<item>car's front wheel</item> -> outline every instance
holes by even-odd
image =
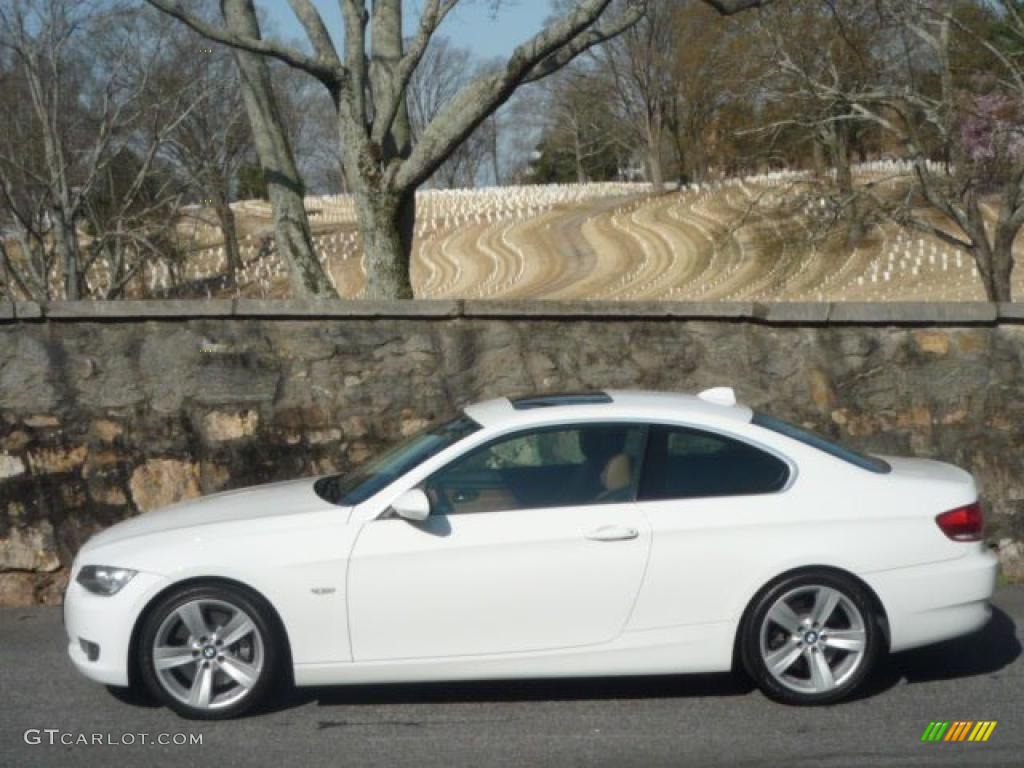
[[[263,700],[271,689],[280,656],[279,643],[268,609],[257,596],[233,586],[210,584],[188,587],[166,597],[149,612],[143,624],[138,646],[140,671],[148,689],[162,702],[183,716],[194,719],[224,719],[240,715]]]
[[[755,599],[744,623],[741,648],[744,667],[764,693],[778,702],[803,705],[830,704],[851,696],[869,676],[883,643],[875,608],[865,591],[854,579],[839,573],[823,571],[795,575],[781,580],[764,591]]]

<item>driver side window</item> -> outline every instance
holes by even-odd
[[[495,441],[473,451],[437,472],[426,482],[425,488],[436,514],[455,514],[624,502],[635,498],[639,467],[645,440],[645,428],[641,426],[600,424],[553,428],[518,433]]]

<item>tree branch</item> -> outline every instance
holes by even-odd
[[[163,12],[179,20],[207,39],[241,50],[274,58],[292,67],[306,72],[315,77],[330,88],[335,88],[347,78],[347,70],[340,64],[333,61],[307,55],[293,48],[281,45],[273,41],[236,35],[207,22],[201,18],[181,7],[176,0],[145,0],[151,5]],[[295,0],[301,4],[304,0]]]
[[[461,90],[426,128],[408,159],[393,171],[393,183],[400,189],[412,189],[427,179],[456,147],[469,136],[482,121],[507,100],[535,66],[591,27],[609,5],[612,0],[581,0],[570,13],[550,24],[543,30],[516,48],[503,69],[496,73],[478,78]]]
[[[525,83],[532,83],[544,78],[565,66],[578,56],[592,48],[616,37],[635,25],[646,13],[647,0],[632,0],[627,10],[609,24],[598,29],[592,28],[574,39],[555,53],[537,64],[523,81]]]
[[[288,0],[295,15],[302,25],[320,61],[329,62],[334,68],[341,68],[342,64],[336,49],[319,12],[310,0]]]
[[[450,11],[458,4],[459,0],[429,0],[422,12],[418,31],[399,63],[389,92],[380,99],[372,133],[373,140],[379,144],[392,126],[413,73],[421,61],[433,35]]]
[[[368,68],[366,53],[366,30],[368,19],[365,3],[360,0],[340,0],[344,23],[344,40],[346,64],[351,74],[351,86],[348,95],[352,116],[365,132],[368,120],[368,112],[366,103]]]

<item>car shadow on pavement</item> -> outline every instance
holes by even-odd
[[[134,707],[138,707],[152,709],[160,708],[162,705],[147,691],[140,684],[130,687],[106,686],[107,690],[113,698],[122,703]]]
[[[752,690],[752,686],[742,675],[720,674],[512,680],[441,682],[402,684],[363,685],[323,688],[296,689],[286,702],[280,702],[285,707],[298,706],[315,700],[321,706],[398,704],[407,703],[462,703],[642,699],[744,695]]]
[[[314,702],[321,706],[379,705],[417,703],[461,703],[652,699],[739,696],[750,694],[755,688],[743,674],[710,674],[588,678],[574,678],[361,685],[297,688],[259,710],[264,714],[295,708]],[[870,698],[905,681],[910,684],[997,674],[1020,658],[1023,650],[1013,618],[998,607],[994,607],[991,621],[979,632],[931,646],[894,654],[883,661],[869,683],[855,699]],[[111,694],[121,702],[134,706],[153,707],[160,706],[142,691],[110,687]]]
[[[991,619],[985,627],[977,632],[937,644],[891,655],[881,666],[875,678],[878,689],[883,690],[903,680],[911,684],[985,675],[995,675],[1018,659],[1022,653],[1022,647],[1013,618],[999,607],[993,606]]]
[[[314,701],[321,706],[339,706],[420,703],[460,703],[522,701],[556,701],[737,696],[749,694],[754,688],[744,674],[714,674],[635,677],[553,679],[365,685],[297,689],[270,709],[277,710],[300,706]],[[883,661],[871,681],[855,699],[866,698],[883,692],[905,680],[909,684],[995,674],[1018,659],[1023,651],[1013,619],[999,607],[993,607],[992,620],[979,632],[935,645],[894,654]]]

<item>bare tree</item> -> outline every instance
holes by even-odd
[[[645,17],[613,41],[601,48],[598,57],[617,94],[615,102],[622,113],[623,124],[631,130],[636,147],[643,147],[648,179],[657,193],[664,189],[663,155],[667,125],[674,109],[673,101],[677,93],[674,78],[675,41],[678,35],[676,5],[672,0],[650,0]]]
[[[15,217],[23,258],[31,265],[47,265],[46,251],[52,247],[63,274],[65,297],[75,300],[80,294],[78,224],[85,195],[112,155],[109,151],[112,135],[127,100],[118,91],[118,84],[112,77],[98,95],[97,114],[86,115],[73,94],[82,81],[74,68],[74,57],[82,39],[96,21],[95,10],[86,4],[13,0],[0,8],[0,46],[10,50],[32,112],[29,133],[38,136],[41,152],[39,158],[22,156],[16,147],[7,146],[1,158],[6,202]],[[87,152],[73,145],[72,133],[87,119],[95,125]],[[32,292],[49,294],[48,273],[31,274]],[[29,194],[14,187],[31,178],[38,190]],[[25,209],[24,202],[36,205],[36,210]],[[36,168],[28,164],[37,159],[41,161]]]
[[[312,0],[288,0],[311,44],[312,52],[261,38],[257,24],[244,30],[238,25],[216,26],[186,9],[177,0],[146,0],[209,38],[251,54],[277,59],[310,74],[323,84],[336,104],[339,140],[347,182],[355,197],[366,254],[368,298],[411,298],[409,267],[415,211],[415,192],[465,140],[522,85],[543,78],[566,65],[582,52],[617,35],[635,24],[645,10],[646,0],[628,0],[620,15],[606,14],[613,0],[581,0],[567,13],[551,21],[542,31],[517,47],[501,68],[464,85],[414,142],[411,131],[406,98],[408,84],[437,29],[460,0],[425,0],[411,41],[403,40],[402,0],[377,0],[370,9],[364,0],[341,0],[345,28],[342,50],[336,48]],[[763,0],[707,0],[724,14],[761,5]]]
[[[740,122],[731,118],[752,118],[750,106],[764,102],[764,91],[756,82],[761,69],[760,63],[751,56],[751,43],[756,34],[749,16],[727,21],[715,21],[713,10],[698,0],[688,0],[677,4],[676,36],[672,46],[672,82],[674,90],[667,119],[681,179],[702,181],[713,163],[728,164]],[[756,148],[743,147],[756,156]]]
[[[296,296],[335,296],[332,284],[315,256],[311,231],[304,205],[304,189],[278,99],[274,89],[267,57],[263,55],[269,48],[279,48],[277,44],[263,40],[258,17],[252,0],[221,0],[223,26],[219,27],[191,13],[187,16],[201,26],[189,25],[205,36],[204,30],[216,30],[221,42],[230,39],[247,42],[234,51],[242,86],[242,93],[267,186],[275,222],[275,239],[278,251],[288,263],[292,294]],[[177,3],[149,1],[163,10],[178,9]],[[303,4],[312,7],[308,0],[303,0]]]
[[[884,21],[888,36],[874,55],[882,59],[881,75],[872,81],[849,84],[828,72],[812,71],[784,52],[779,63],[822,101],[846,104],[845,114],[823,117],[827,121],[867,125],[881,131],[913,169],[911,177],[893,178],[856,187],[854,199],[865,199],[900,224],[931,235],[972,255],[990,301],[1010,301],[1014,242],[1024,223],[1024,69],[1019,51],[1024,49],[1024,16],[1015,0],[998,0],[1004,35],[1001,42],[960,15],[954,0],[879,0],[870,4]],[[982,65],[961,72],[953,65],[956,57],[981,59]],[[906,191],[893,200],[893,188]]]
[[[905,223],[972,253],[990,301],[1010,301],[1014,262],[1013,245],[1024,224],[1024,62],[1019,55],[1024,48],[1024,19],[1020,5],[1012,0],[998,0],[1003,12],[1005,37],[1002,46],[958,18],[952,0],[933,2],[912,0],[895,11],[937,61],[940,83],[937,95],[931,96],[925,88],[882,94],[880,99],[863,98],[857,105],[857,113],[899,136],[908,149],[920,195],[953,231],[916,214],[909,205],[900,212]],[[984,49],[993,70],[971,73],[972,92],[964,92],[952,65],[956,44]],[[922,128],[926,126],[936,133],[950,163],[929,163]],[[986,210],[986,195],[995,197],[996,217],[990,228]],[[892,116],[881,113],[887,107]]]
[[[110,150],[116,154],[100,171],[89,193],[83,197],[80,231],[82,285],[92,298],[114,299],[123,297],[134,282],[136,295],[147,295],[148,286],[142,282],[147,267],[158,264],[176,264],[184,259],[179,249],[177,229],[187,188],[175,167],[166,162],[165,152],[176,135],[205,108],[212,82],[169,76],[182,67],[182,53],[166,26],[159,23],[158,15],[145,9],[105,19],[102,33],[92,35],[90,58],[102,72],[104,62],[119,60],[119,79],[132,84],[134,96],[129,119],[119,124],[117,141]],[[101,267],[106,279],[88,279],[93,266]],[[129,53],[118,59],[121,50]]]
[[[252,154],[254,147],[239,86],[237,70],[229,52],[220,47],[211,47],[191,31],[183,28],[174,38],[166,69],[160,79],[159,87],[190,93],[196,106],[180,121],[165,143],[161,152],[187,179],[194,196],[213,208],[223,237],[228,273],[234,279],[241,264],[241,259],[236,220],[231,206],[232,186],[242,165]]]
[[[190,108],[180,91],[165,90],[152,99],[151,78],[161,57],[162,41],[159,29],[146,25],[139,12],[111,2],[74,2],[70,0],[12,0],[0,6],[0,49],[8,54],[11,90],[4,93],[12,102],[4,105],[9,129],[0,139],[0,200],[19,252],[16,260],[6,248],[8,273],[18,274],[17,284],[30,298],[80,298],[85,271],[111,243],[142,236],[137,229],[149,214],[165,216],[164,193],[156,194],[151,184],[158,147]],[[62,289],[55,294],[49,278],[57,270],[62,277]]]
[[[170,168],[158,168],[157,151],[166,139],[167,127],[154,122],[153,129],[140,132],[141,156],[125,151],[107,170],[83,205],[82,224],[86,235],[82,243],[82,266],[83,284],[87,284],[86,277],[92,265],[102,266],[107,278],[105,282],[97,280],[88,293],[94,298],[113,299],[122,298],[132,282],[144,275],[146,267],[160,262],[167,264],[179,261],[176,225],[180,218],[185,189]]]
[[[767,97],[788,104],[790,116],[778,124],[800,127],[815,144],[815,157],[827,157],[839,192],[855,211],[856,199],[851,167],[855,144],[862,142],[862,134],[871,127],[853,118],[853,107],[846,95],[871,87],[888,76],[885,65],[894,42],[890,21],[879,10],[882,6],[872,0],[850,0],[842,4],[830,0],[818,0],[810,3],[777,6],[759,25],[760,38],[771,41],[762,54],[774,64],[781,60],[787,64],[780,68],[773,67],[764,84]],[[816,73],[812,80],[825,79],[832,85],[827,91],[809,84],[803,73]]]
[[[4,258],[5,287],[10,296],[41,300],[50,297],[50,276],[55,270],[56,255],[49,237],[50,221],[49,188],[44,173],[40,135],[34,128],[35,115],[31,103],[27,78],[12,49],[0,46],[0,66],[3,72],[0,93],[0,213],[0,256]]]
[[[544,155],[535,168],[542,178],[561,178],[570,170],[577,183],[584,183],[593,179],[615,178],[622,158],[632,150],[634,135],[629,124],[624,125],[622,118],[613,107],[619,97],[614,83],[610,83],[599,68],[588,62],[589,66],[578,63],[564,69],[544,82],[541,149]]]
[[[477,68],[470,51],[452,44],[446,37],[434,36],[430,41],[419,64],[410,78],[406,96],[413,144],[417,141],[430,124],[463,87],[474,78]],[[426,183],[443,188],[450,188],[474,186],[489,147],[489,137],[485,134],[486,122],[463,143],[444,162]]]
[[[501,160],[502,150],[501,151],[504,120],[506,109],[501,109],[492,114],[485,122],[483,127],[486,140],[486,152],[491,164],[491,174],[494,185],[501,186],[503,182],[502,164]]]
[[[308,195],[339,194],[347,192],[337,138],[337,124],[335,107],[328,94],[319,83],[302,72],[279,63],[273,63],[274,89],[279,101],[281,116],[295,154],[295,160]]]

